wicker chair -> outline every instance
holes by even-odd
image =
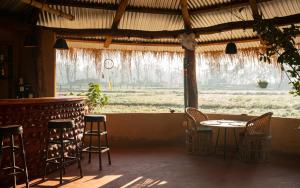
[[[187,108],[186,109],[186,118],[187,122],[186,133],[186,142],[187,152],[191,154],[203,155],[208,154],[212,152],[212,129],[209,128],[204,126],[200,125],[200,122],[203,121],[208,120],[208,117],[204,114],[195,108],[189,107]]]
[[[239,153],[239,157],[242,161],[249,162],[260,162],[267,161],[269,157],[270,148],[271,144],[270,123],[271,117],[273,115],[272,111],[262,115],[258,117],[252,119],[247,122],[246,127],[242,133],[240,134]]]

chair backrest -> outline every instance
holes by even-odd
[[[274,114],[271,112],[269,112],[262,115],[252,119],[247,122],[246,127],[245,133],[249,135],[255,135],[259,134],[262,135],[266,135],[266,136],[270,135],[270,126],[271,116]]]
[[[197,126],[200,126],[199,122],[203,121],[208,120],[208,116],[202,113],[202,112],[195,108],[191,107],[187,107],[186,110],[186,112],[188,120],[188,125],[191,124],[193,129],[197,129]]]

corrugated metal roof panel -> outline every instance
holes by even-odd
[[[123,15],[123,16],[120,22],[119,27],[119,28],[123,29],[144,30],[152,31],[167,30],[172,30],[183,29],[183,24],[181,16],[171,15],[148,14],[145,13],[127,12]]]
[[[253,29],[248,29],[244,30],[240,29],[242,30],[234,30],[231,36],[231,31],[228,31],[214,34],[206,35],[199,35],[201,36],[197,39],[195,40],[198,42],[204,42],[215,41],[229,39],[233,39],[250,38],[256,36],[256,34],[251,30]]]
[[[236,21],[247,20],[252,20],[252,13],[250,7],[244,7],[244,8],[240,13],[239,8],[236,8],[232,9],[232,15],[230,9],[228,10],[223,10],[212,12],[214,13],[211,12],[200,14],[195,15],[191,16],[192,23],[194,28],[202,27],[206,27],[224,23],[232,22]]]
[[[110,4],[115,4],[116,2],[116,0],[80,0],[78,1],[91,2],[105,3]]]
[[[231,1],[232,0],[200,0],[202,1],[196,0],[189,0],[188,2],[189,8],[193,9],[195,8],[206,7],[212,5],[227,3]]]
[[[298,14],[300,11],[300,0],[273,0],[275,1],[271,1],[262,3],[259,4],[259,8],[264,18],[270,18],[286,16],[294,14]]]
[[[75,21],[71,21],[64,19],[59,19],[57,16],[44,12],[40,14],[39,25],[50,27],[60,27],[60,21],[62,27],[69,28],[110,28],[116,11],[84,8],[67,7],[53,6],[53,8],[59,9],[72,14],[75,16]],[[182,15],[151,14],[147,13],[125,12],[121,20],[118,28],[121,29],[144,30],[149,31],[175,30],[184,29]],[[238,8],[232,8],[232,15],[230,9],[222,10],[194,15],[191,18],[193,27],[196,28],[207,27],[219,24],[226,23],[233,21],[252,20],[252,13],[250,6],[246,6],[242,9]],[[280,17],[300,13],[300,0],[274,0],[269,2],[259,3],[258,6],[265,18]],[[257,35],[250,29],[244,30],[243,29],[231,31],[221,32],[216,34],[202,35],[195,41],[205,43],[211,41],[216,41],[232,39],[251,38]],[[129,6],[173,9],[180,10],[180,0],[129,0]],[[177,38],[164,39],[144,39],[132,37],[130,38],[113,38],[114,41],[128,41],[132,43],[139,42],[172,43],[177,43],[179,42]],[[230,2],[232,0],[189,0],[188,3],[189,8],[192,9]],[[258,47],[260,42],[250,42],[248,43],[239,43],[237,47],[242,48]],[[111,4],[118,4],[119,0],[78,0],[84,2],[97,2]],[[223,50],[225,45],[203,46],[202,45],[201,50]],[[106,39],[103,37],[96,37],[96,39]],[[95,39],[95,37],[84,37],[86,38]],[[109,47],[113,48],[114,45]]]
[[[142,7],[161,8],[176,9],[178,9],[180,8],[180,0],[130,0],[129,3],[129,5],[133,6]]]
[[[84,28],[110,28],[115,14],[115,11],[105,10],[96,9],[82,8],[71,7],[61,6],[63,7],[57,6],[50,6],[56,9],[61,10],[67,13],[71,14],[75,16],[75,20],[73,21],[54,15],[44,11],[40,14],[39,19],[37,25],[49,27],[54,27],[71,28],[75,29]]]
[[[172,38],[168,38],[156,39],[147,39],[132,37],[131,37],[128,39],[129,38],[125,39],[133,42],[150,42],[165,43],[179,43],[179,39],[175,38],[176,39]],[[116,38],[112,39],[118,41],[124,41],[124,38]]]

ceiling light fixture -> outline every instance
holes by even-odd
[[[69,48],[66,41],[63,37],[57,37],[56,41],[53,47],[54,48],[60,50],[68,50]],[[63,16],[59,15],[60,19],[60,29],[61,27],[61,21],[62,17]]]
[[[232,41],[232,29],[231,32],[231,42],[227,43],[225,50],[225,53],[228,54],[237,54],[237,48],[236,44]],[[232,4],[231,6],[231,23],[232,21]]]

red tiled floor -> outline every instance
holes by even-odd
[[[107,163],[106,156],[103,160],[103,171],[98,170],[98,159],[95,155],[91,164],[88,164],[86,158],[82,162],[83,166],[84,178],[80,179],[76,179],[79,174],[76,164],[67,168],[65,177],[66,183],[60,187],[69,188],[96,188],[101,187],[105,188],[150,187],[194,188],[218,187],[227,188],[241,187],[246,188],[250,187],[261,188],[293,188],[300,187],[300,157],[292,156],[273,156],[269,163],[261,164],[247,164],[234,159],[223,160],[222,156],[195,156],[187,155],[184,150],[173,148],[164,148],[152,149],[116,149],[112,151],[112,164],[110,167]],[[59,187],[59,173],[52,173],[48,181],[39,183],[38,180],[31,181],[31,187]]]

